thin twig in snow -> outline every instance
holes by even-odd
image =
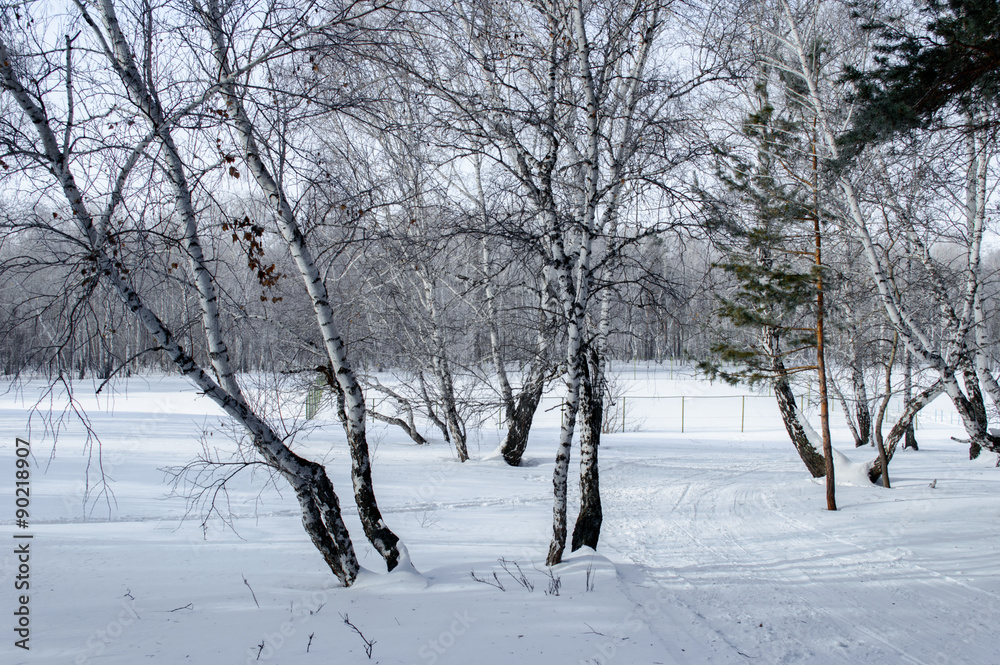
[[[372,657],[372,651],[373,647],[376,642],[375,640],[368,640],[356,625],[350,622],[348,615],[346,613],[340,615],[343,620],[343,622],[354,630],[364,642],[366,655],[370,660]]]
[[[260,606],[259,603],[256,598],[255,594],[247,579],[244,574],[243,576],[241,573],[243,580],[245,584],[250,590],[255,603],[259,610]]]

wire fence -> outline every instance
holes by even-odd
[[[776,400],[770,392],[764,393],[717,395],[619,395],[605,405],[604,428],[605,432],[654,431],[689,433],[714,431],[747,432],[780,429],[784,427]],[[559,425],[563,398],[558,395],[545,395],[536,416],[536,422]],[[961,423],[950,403],[948,408],[924,409],[914,421],[916,427],[929,422],[955,425]],[[327,406],[332,406],[332,396],[318,386],[311,386],[305,397],[305,417],[311,419]],[[799,408],[810,417],[819,408],[814,395],[810,390],[799,396]],[[891,420],[903,411],[902,398],[894,397],[890,402],[886,417]],[[838,414],[842,422],[844,405],[838,398],[829,401],[831,414]],[[369,409],[383,408],[387,402],[385,397],[369,398]],[[498,407],[495,424],[498,428],[506,427],[503,409]],[[848,400],[848,409],[854,408]]]
[[[628,395],[617,397],[605,406],[605,430],[610,432],[635,431],[678,431],[682,433],[701,431],[737,431],[742,432],[782,427],[780,413],[774,398],[766,395],[750,394],[732,395]],[[563,399],[558,396],[545,396],[543,400],[541,411],[548,413],[558,412]]]
[[[729,395],[629,395],[619,396],[605,406],[605,432],[656,431],[688,433],[713,431],[746,432],[783,429],[784,425],[775,397],[770,394],[733,394]],[[922,421],[949,424],[960,424],[952,408],[940,409],[924,409],[913,422],[918,429]],[[539,415],[559,422],[562,397],[545,396]],[[804,394],[799,397],[799,409],[809,417],[814,417],[819,407],[814,395]],[[903,412],[902,398],[892,398],[886,412],[886,420],[888,425]],[[838,400],[830,399],[829,404],[831,416],[843,423],[843,404]],[[504,426],[501,417],[497,426]],[[848,401],[848,408],[853,410],[853,405]]]

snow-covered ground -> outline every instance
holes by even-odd
[[[1000,472],[991,453],[970,462],[944,400],[930,406],[919,430],[920,452],[900,452],[890,467],[894,488],[867,486],[845,466],[836,513],[825,511],[823,484],[807,477],[767,396],[740,397],[741,390],[697,380],[677,368],[629,366],[617,376],[627,393],[624,433],[605,435],[601,471],[605,521],[599,551],[576,552],[551,571],[543,566],[550,531],[552,466],[558,411],[541,412],[523,468],[509,468],[491,455],[500,437],[495,426],[473,432],[470,463],[458,464],[442,441],[418,448],[397,430],[374,427],[376,493],[388,522],[406,543],[415,569],[388,574],[365,540],[353,509],[343,432],[326,411],[296,445],[306,454],[325,461],[339,492],[366,571],[352,589],[340,588],[303,532],[293,494],[258,471],[238,478],[216,502],[232,529],[215,516],[202,528],[203,514],[175,495],[163,470],[187,464],[203,450],[230,449],[215,407],[176,377],[133,378],[111,397],[86,397],[87,381],[76,389],[99,437],[110,493],[100,494],[96,455],[88,455],[81,426],[68,420],[55,448],[34,421],[29,528],[15,528],[15,436],[28,434],[28,412],[42,385],[30,382],[0,398],[0,593],[0,663],[176,664],[317,663],[449,664],[702,663],[1000,663]],[[30,652],[16,647],[18,555],[13,552],[30,532]],[[862,464],[875,457],[871,449],[854,450],[837,412],[834,435],[842,453]],[[372,643],[370,660],[364,642],[345,617]]]

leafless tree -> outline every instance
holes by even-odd
[[[305,239],[284,194],[256,150],[253,125],[244,110],[240,89],[261,63],[287,56],[304,37],[349,24],[358,12],[352,5],[325,11],[322,28],[305,26],[276,7],[250,7],[242,18],[256,14],[258,35],[272,38],[249,49],[239,65],[229,63],[230,49],[238,45],[219,33],[221,13],[188,4],[155,10],[146,3],[128,7],[124,22],[112,0],[103,0],[94,8],[79,2],[66,20],[82,23],[84,30],[60,48],[47,45],[52,30],[29,30],[36,17],[21,12],[9,22],[38,42],[11,43],[12,26],[0,41],[0,74],[6,99],[18,107],[19,116],[6,124],[3,140],[7,155],[16,161],[15,177],[26,178],[46,173],[52,186],[41,189],[57,221],[41,229],[71,250],[79,281],[73,290],[82,295],[103,290],[119,299],[181,373],[248,431],[258,455],[293,487],[300,504],[305,529],[340,582],[351,585],[359,568],[334,489],[322,465],[297,455],[241,391],[226,342],[219,294],[218,265],[205,250],[205,230],[213,231],[197,192],[215,168],[239,177],[232,157],[223,153],[217,161],[204,159],[213,149],[208,135],[221,126],[209,117],[231,121],[244,140],[247,164],[273,205],[278,223],[306,283],[333,367],[351,405],[355,489],[366,532],[392,568],[400,556],[396,538],[385,526],[374,502],[364,438],[364,402],[349,367]],[[183,270],[197,298],[207,366],[183,347],[163,317],[144,296],[145,277],[182,270],[180,262],[151,266],[143,243],[152,244],[161,238],[187,262]],[[164,175],[148,183],[166,195],[174,212],[150,223],[130,208],[128,196],[143,189],[137,179],[145,174]],[[248,219],[237,228],[221,225],[256,249],[248,254],[261,288],[269,288],[277,279],[272,267],[259,263],[265,229]],[[162,48],[193,48],[171,63],[193,64],[214,55],[213,78],[206,78],[196,65],[186,71],[186,84],[170,86],[168,74],[157,66],[156,50]],[[170,31],[170,23],[184,20],[193,8],[214,48],[184,36],[184,30]],[[222,110],[206,114],[218,94],[228,103]],[[119,134],[108,136],[101,128],[104,124]],[[74,46],[75,39],[85,40],[86,48]]]

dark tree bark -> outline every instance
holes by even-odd
[[[905,349],[904,372],[904,403],[908,404],[911,400],[912,396],[912,356],[909,350]],[[919,450],[917,441],[915,435],[915,428],[912,422],[905,431],[903,450],[908,449]]]
[[[588,354],[589,358],[581,387],[579,436],[581,453],[580,468],[580,482],[581,500],[579,514],[572,533],[571,552],[585,546],[597,549],[603,517],[600,493],[598,455],[603,420],[604,398],[605,393],[603,363],[598,350],[592,348]]]
[[[858,434],[858,438],[856,442],[856,447],[866,446],[871,442],[872,423],[871,414],[868,407],[868,400],[863,368],[862,359],[856,358],[852,368],[852,383],[854,388],[855,402],[855,411]]]
[[[970,368],[964,368],[963,376],[968,396],[969,411],[977,424],[977,430],[988,432],[988,418],[982,392],[979,386],[979,381],[974,370]],[[971,460],[977,459],[981,453],[983,445],[973,437],[970,441],[970,449],[969,456]]]
[[[810,473],[815,478],[823,478],[826,474],[826,460],[809,439],[800,417],[794,394],[791,389],[786,368],[781,358],[778,332],[769,328],[763,332],[764,342],[767,346],[772,365],[772,384],[784,425],[789,436],[800,457]]]
[[[522,389],[511,408],[506,409],[508,431],[501,444],[501,453],[506,463],[512,466],[519,466],[526,448],[534,416],[540,402],[544,389],[545,382],[543,377],[530,377],[528,382]]]
[[[939,381],[921,392],[908,402],[899,419],[893,427],[885,441],[885,455],[886,463],[891,461],[898,443],[903,437],[907,429],[912,426],[913,420],[919,412],[923,408],[934,399],[945,391],[944,385]],[[873,463],[869,471],[869,479],[875,484],[880,480],[884,466],[880,456]]]

